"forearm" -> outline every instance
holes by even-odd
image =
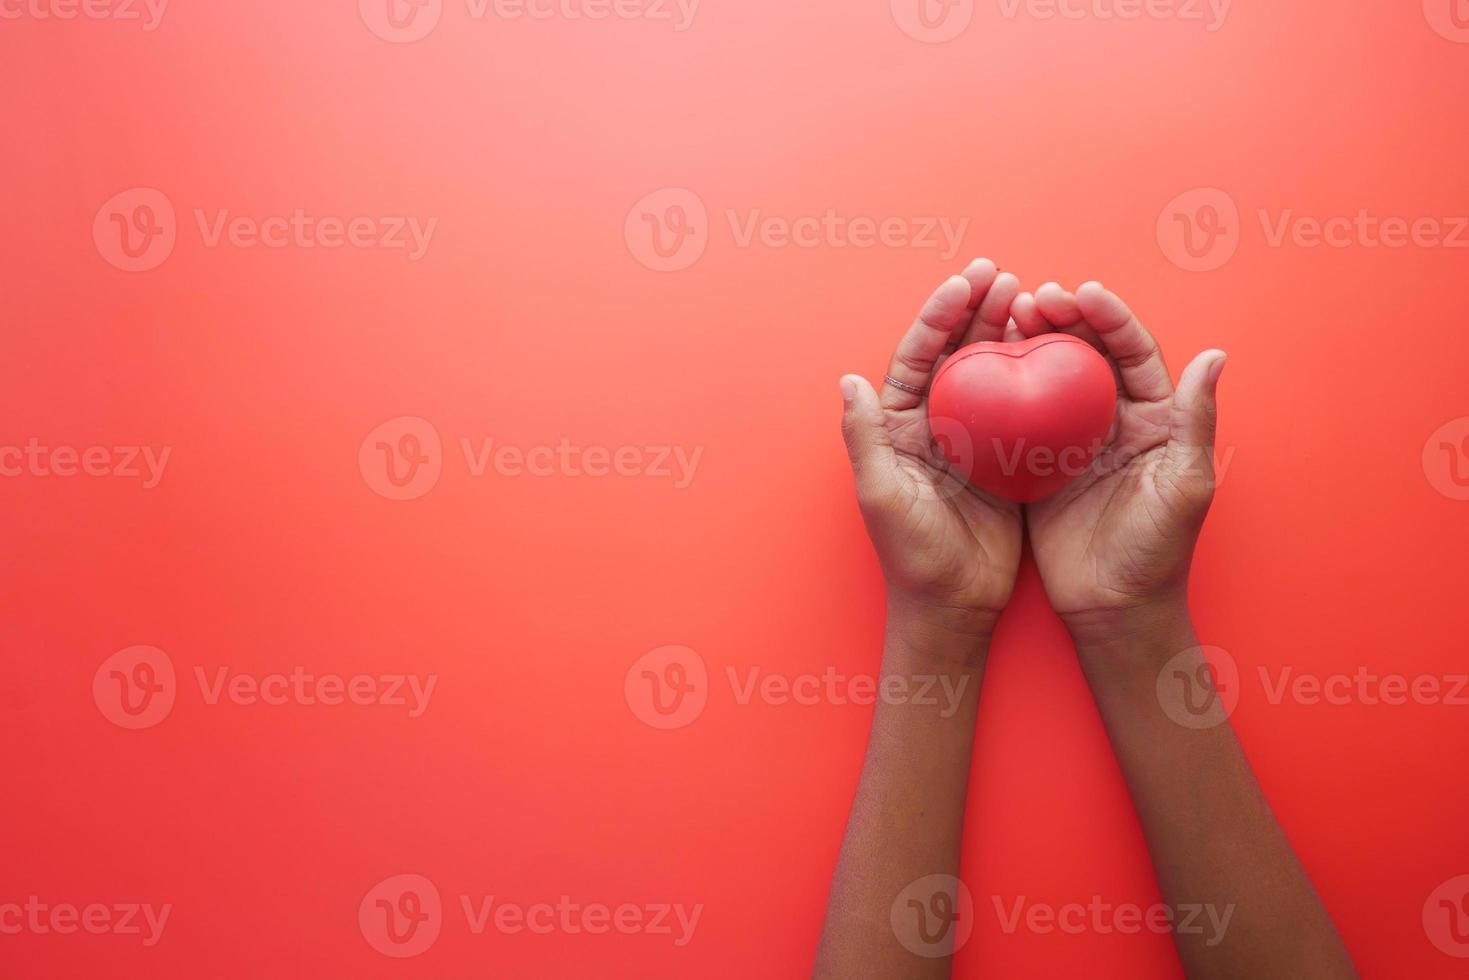
[[[944,937],[914,953],[915,936],[898,937],[892,921],[894,903],[905,888],[930,875],[957,876],[964,807],[980,684],[989,642],[988,629],[956,624],[890,604],[881,680],[891,694],[878,697],[866,758],[840,853],[814,973],[819,978],[948,977],[950,960],[941,945],[952,941],[953,929],[943,929]],[[928,910],[903,908],[899,914],[910,918]]]
[[[1355,977],[1355,972],[1332,923],[1263,796],[1235,736],[1220,697],[1209,689],[1206,661],[1182,603],[1132,619],[1073,628],[1079,656],[1136,807],[1149,846],[1164,901],[1174,912],[1176,946],[1188,977]],[[1192,917],[1192,929],[1181,928],[1184,918]]]

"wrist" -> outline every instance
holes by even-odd
[[[1072,638],[1083,665],[1093,662],[1103,662],[1118,666],[1136,665],[1146,667],[1160,664],[1179,651],[1197,642],[1184,595],[1176,595],[1141,604],[1109,609],[1095,609],[1065,614],[1061,618]]]
[[[982,669],[999,616],[999,612],[956,607],[890,592],[887,603],[885,660],[904,669],[935,669],[949,671],[976,671]]]

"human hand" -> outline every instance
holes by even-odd
[[[1073,295],[1052,282],[1015,298],[1011,312],[1025,337],[1056,329],[1088,340],[1106,355],[1117,373],[1119,390],[1115,422],[1099,455],[1075,480],[1052,497],[1026,506],[1026,516],[1032,547],[1048,598],[1081,646],[1159,618],[1176,622],[1186,617],[1186,582],[1194,544],[1212,499],[1214,484],[1215,389],[1227,355],[1211,349],[1197,355],[1184,371],[1175,390],[1158,345],[1121,299],[1095,282],[1087,282]]]
[[[1019,506],[970,487],[952,471],[935,445],[929,425],[926,396],[884,382],[880,395],[864,377],[847,375],[840,380],[844,401],[843,431],[854,472],[859,504],[887,580],[890,605],[939,617],[940,622],[976,636],[988,633],[1011,595],[1020,554],[1022,534]],[[1001,340],[1010,321],[1011,305],[1019,291],[1018,279],[980,258],[937,288],[897,347],[888,370],[890,378],[925,393],[940,362],[958,346],[983,340]]]

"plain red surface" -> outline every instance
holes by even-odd
[[[1011,501],[1028,502],[1051,496],[1082,473],[1099,451],[1114,420],[1118,383],[1106,360],[1086,342],[1066,334],[1050,333],[1011,343],[977,342],[955,352],[935,373],[928,397],[929,425],[949,462],[971,483]]]
[[[796,977],[807,973],[872,709],[850,704],[739,703],[726,675],[874,672],[881,642],[881,582],[854,505],[838,427],[840,373],[877,375],[928,291],[973,255],[990,255],[1030,285],[1098,278],[1130,301],[1163,342],[1174,371],[1206,345],[1227,349],[1220,440],[1229,465],[1196,558],[1192,598],[1202,641],[1228,650],[1248,682],[1233,718],[1265,789],[1366,977],[1459,977],[1466,963],[1434,948],[1421,919],[1430,894],[1469,868],[1469,706],[1269,703],[1256,672],[1461,674],[1468,509],[1450,466],[1468,414],[1465,249],[1275,246],[1256,215],[1448,217],[1469,214],[1464,88],[1469,46],[1452,41],[1447,3],[1236,3],[1219,30],[1175,19],[1007,17],[988,4],[947,44],[918,43],[885,3],[704,2],[688,31],[644,20],[474,20],[450,1],[435,32],[414,44],[384,43],[349,3],[171,4],[157,31],[114,21],[0,21],[4,105],[4,446],[171,446],[162,481],[23,475],[6,479],[3,723],[7,759],[0,902],[172,903],[160,943],[123,935],[0,935],[0,974],[18,977]],[[1157,889],[1125,790],[1069,646],[1028,564],[985,678],[962,869],[981,915],[955,976],[1174,977],[1179,969],[1166,936],[1003,934],[988,900],[1154,902]],[[359,906],[380,881],[425,875],[445,899],[704,904],[695,939],[679,949],[662,935],[472,934],[459,916],[415,959],[381,957],[359,929]],[[192,211],[260,217],[310,214],[437,217],[431,249],[419,262],[385,249],[206,248]],[[193,672],[266,675],[302,667],[317,674],[435,673],[438,687],[422,717],[386,707],[206,703]],[[471,476],[459,439],[522,447],[676,445],[704,450],[694,479]],[[760,214],[970,218],[958,256],[934,248],[741,245],[724,213]],[[163,650],[177,671],[177,703],[158,725],[128,731],[99,711],[93,679],[108,657],[139,644]],[[103,202],[138,186],[162,191],[178,213],[174,252],[155,270],[123,272],[93,242]],[[666,646],[692,649],[709,671],[707,706],[690,725],[663,731],[638,718],[624,691],[631,666]],[[412,501],[382,496],[358,465],[368,433],[398,417],[423,418],[443,440],[437,484]],[[664,187],[691,190],[708,212],[703,254],[686,270],[659,273],[625,233],[636,202]],[[1202,187],[1189,201],[1200,229],[1238,250],[1211,272],[1189,271],[1169,202]]]

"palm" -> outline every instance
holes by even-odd
[[[1019,507],[973,489],[952,473],[932,442],[924,393],[945,354],[968,342],[1001,339],[1019,283],[1013,275],[998,272],[993,263],[981,258],[939,287],[898,345],[880,395],[858,375],[843,378],[847,401],[844,432],[856,476],[859,503],[891,589],[904,595],[955,609],[998,614],[1010,597],[1020,556],[1022,525]]]
[[[1167,557],[1174,552],[1168,543],[1177,537],[1177,508],[1172,501],[1172,488],[1158,477],[1168,442],[1169,404],[1165,402],[1134,402],[1119,400],[1114,437],[1093,466],[1055,496],[1028,506],[1027,515],[1035,558],[1053,606],[1059,614],[1129,605],[1148,592],[1160,577],[1168,577]]]
[[[934,448],[925,405],[905,411],[885,411],[885,421],[894,453],[895,481],[907,508],[899,525],[909,538],[904,546],[904,560],[917,566],[911,574],[950,585],[956,601],[973,608],[998,612],[1008,600],[1021,550],[1022,526],[1019,506],[970,487],[948,469]]]
[[[1117,377],[1120,398],[1110,440],[1088,469],[1054,496],[1027,506],[1026,515],[1036,561],[1052,605],[1060,615],[1131,607],[1168,591],[1182,591],[1194,540],[1212,495],[1212,390],[1223,364],[1222,352],[1208,351],[1194,359],[1175,390],[1156,342],[1121,300],[1096,283],[1087,283],[1073,296],[1053,284],[1016,299],[1016,320],[1022,332],[1030,335],[1056,328],[1091,341],[1111,360]]]

